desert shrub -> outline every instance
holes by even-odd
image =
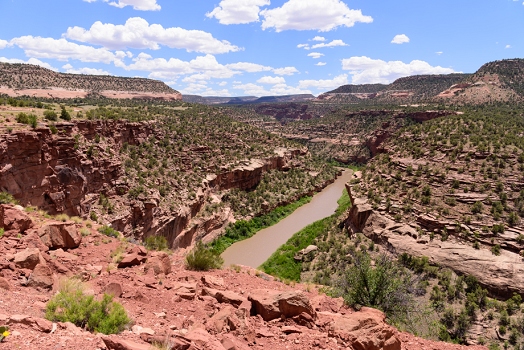
[[[115,334],[123,331],[125,326],[130,323],[130,319],[122,305],[112,300],[113,296],[105,294],[100,301],[96,300],[94,296],[85,294],[82,282],[72,279],[61,281],[59,292],[47,304],[45,317],[49,320],[55,322],[69,322],[93,332],[108,334]]]
[[[387,255],[382,254],[377,257],[373,263],[370,255],[366,252],[362,252],[353,253],[353,264],[343,271],[342,276],[337,282],[333,292],[334,295],[342,296],[347,304],[355,307],[362,306],[366,306],[379,309],[386,313],[387,316],[394,319],[401,319],[412,310],[414,304],[412,295],[414,283],[411,278],[409,273],[399,264],[390,259]]]
[[[36,128],[37,124],[37,116],[33,114],[27,114],[22,112],[17,115],[16,120],[19,123],[31,125],[34,128]]]
[[[207,271],[213,269],[217,269],[221,267],[223,263],[223,260],[221,256],[207,247],[200,241],[196,245],[194,249],[187,255],[185,260],[186,266],[189,270],[203,271]]]
[[[15,199],[10,193],[6,192],[2,191],[4,192],[0,192],[0,204],[18,204],[18,203]]]
[[[163,236],[150,236],[145,239],[144,244],[147,249],[152,250],[161,251],[168,250],[168,244],[166,238]]]
[[[102,226],[103,227],[98,228],[98,232],[99,232],[107,236],[117,238],[119,237],[120,233],[111,227],[106,225]]]
[[[478,214],[482,212],[483,206],[482,202],[478,201],[474,203],[471,209],[472,213],[474,214]]]
[[[44,118],[47,120],[52,121],[56,121],[57,119],[57,113],[53,110],[47,110],[45,111],[44,112]]]

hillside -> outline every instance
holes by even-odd
[[[98,95],[108,98],[128,98],[174,100],[181,100],[180,93],[159,81],[141,78],[134,78],[58,73],[42,67],[28,64],[16,64],[0,63],[0,94],[5,94],[9,96],[28,96],[48,98],[84,98],[89,96]]]
[[[474,74],[470,77],[461,82],[450,87],[438,95],[439,98],[456,102],[471,104],[491,103],[499,101],[512,101],[516,102],[524,100],[524,59],[513,59],[490,62],[484,65]]]
[[[313,95],[307,94],[302,94],[298,95],[271,96],[257,97],[252,96],[232,97],[206,97],[195,95],[183,95],[183,101],[193,103],[199,103],[209,105],[221,104],[236,105],[252,104],[273,103],[300,102],[304,102],[312,100],[315,98]]]

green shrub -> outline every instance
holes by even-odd
[[[53,110],[47,110],[45,111],[44,112],[44,118],[47,120],[52,121],[56,121],[57,119],[57,113]]]
[[[103,227],[98,228],[98,232],[99,232],[107,236],[117,238],[119,237],[120,233],[111,227],[106,225],[102,226]]]
[[[150,250],[163,251],[168,250],[168,244],[166,238],[163,236],[150,236],[145,239],[144,244],[146,248]]]
[[[34,128],[36,128],[37,124],[37,116],[33,114],[26,115],[28,114],[22,112],[17,115],[16,120],[19,123],[31,125]]]
[[[206,247],[200,240],[195,247],[186,257],[186,267],[191,270],[200,271],[208,271],[208,270],[221,268],[224,261],[220,255]]]
[[[96,300],[94,296],[84,294],[84,289],[80,281],[72,279],[62,281],[59,292],[47,304],[45,317],[49,320],[55,322],[69,322],[93,332],[107,334],[115,334],[123,331],[125,326],[131,322],[125,310],[121,304],[112,301],[113,297],[105,293],[101,301]]]
[[[0,192],[0,204],[18,204],[18,201],[14,199],[14,198],[10,193],[6,192]]]
[[[353,306],[366,306],[379,309],[386,313],[387,316],[394,319],[402,319],[411,311],[414,304],[413,297],[410,291],[415,285],[409,274],[403,267],[392,260],[385,254],[381,254],[375,259],[373,264],[371,257],[367,252],[354,252],[353,259],[354,264],[345,270],[334,291],[334,295],[342,296],[347,304]]]

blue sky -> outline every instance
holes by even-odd
[[[402,76],[418,74],[439,74],[457,72],[474,72],[485,62],[509,58],[524,58],[524,0],[443,0],[437,1],[317,0],[0,0],[0,61],[34,63],[60,72],[147,77],[161,80],[183,93],[211,96],[280,95],[304,93],[319,94],[345,84],[388,83]]]

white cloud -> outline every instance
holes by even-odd
[[[230,69],[252,73],[266,71],[270,71],[274,68],[267,66],[265,66],[258,64],[246,62],[237,62],[239,63],[227,64],[226,67]]]
[[[312,40],[313,41],[318,41],[323,42],[327,40],[323,37],[319,36],[315,36]]]
[[[342,41],[344,40],[334,40],[329,43],[324,43],[316,44],[311,47],[311,49],[321,48],[328,47],[346,46],[350,46]]]
[[[157,0],[121,0],[109,2],[109,0],[103,0],[103,1],[114,7],[123,8],[127,6],[133,6],[133,10],[148,11],[157,11],[161,9],[161,6],[157,4]],[[90,3],[98,1],[96,0],[82,0],[86,2]]]
[[[9,44],[9,42],[5,40],[0,39],[0,49],[2,49],[6,48]]]
[[[318,66],[324,66],[328,63],[324,62],[318,62],[318,63],[314,65]]]
[[[220,87],[225,86],[229,83],[225,81],[223,81],[219,83],[216,85],[222,86]]]
[[[324,54],[316,52],[313,52],[311,53],[306,56],[311,57],[313,57],[311,58],[317,59],[323,56],[324,56]]]
[[[121,59],[112,52],[103,48],[95,48],[90,46],[80,45],[70,42],[65,39],[46,38],[29,36],[22,36],[11,40],[10,43],[19,47],[24,50],[25,54],[30,57],[45,58],[49,58],[64,61],[71,59],[79,60],[83,62],[98,62],[109,63]]]
[[[387,84],[401,77],[426,74],[448,74],[456,72],[450,68],[445,68],[438,66],[432,66],[427,62],[418,60],[414,60],[409,63],[405,63],[401,61],[391,61],[387,62],[382,60],[369,58],[365,56],[353,57],[342,60],[342,68],[349,71],[352,76],[352,84],[382,83]]]
[[[53,67],[49,64],[35,58],[31,58],[26,61],[19,59],[11,59],[4,57],[0,57],[0,62],[9,63],[20,63],[36,65],[45,68],[55,71],[59,70]]]
[[[285,79],[282,77],[277,77],[265,76],[257,80],[257,83],[264,84],[276,85],[277,84],[285,84]]]
[[[188,30],[177,27],[165,28],[159,24],[150,24],[144,19],[140,17],[134,17],[128,19],[124,25],[116,25],[109,23],[95,22],[89,30],[77,26],[68,28],[64,36],[72,40],[94,44],[103,46],[110,49],[123,49],[129,47],[137,49],[151,49],[155,50],[160,49],[160,45],[178,49],[184,49],[190,52],[198,52],[216,54],[239,51],[242,49],[227,41],[214,38],[212,34],[198,30]]]
[[[437,55],[441,55],[444,53],[441,51],[436,52]]]
[[[132,64],[121,67],[127,70],[134,70],[150,72],[149,77],[155,79],[170,80],[174,80],[181,75],[194,74],[201,74],[193,78],[193,80],[207,80],[212,78],[225,79],[230,78],[236,74],[240,74],[240,72],[234,71],[227,67],[219,63],[213,55],[199,56],[190,61],[185,61],[175,58],[166,59],[164,58],[154,58],[146,53],[141,53],[134,59]]]
[[[400,35],[396,35],[391,42],[391,43],[396,44],[400,44],[409,43],[410,41],[409,37],[404,34],[398,34]]]
[[[505,49],[509,49],[513,47],[512,46],[508,44],[508,45],[505,46]]]
[[[244,24],[258,21],[259,17],[260,7],[270,5],[270,0],[222,0],[217,7],[216,7],[210,12],[205,14],[209,18],[214,18],[218,19],[219,23],[226,25],[235,24]]]
[[[309,50],[309,44],[299,44],[298,43],[297,48],[305,48],[303,49]]]
[[[299,88],[305,89],[306,88],[313,87],[319,90],[330,90],[334,89],[343,85],[348,85],[348,74],[342,74],[330,80],[303,80],[299,81]]]
[[[352,27],[356,22],[369,23],[373,21],[372,17],[363,15],[361,10],[356,10],[350,9],[342,0],[325,0],[321,1],[315,0],[289,0],[280,7],[261,11],[260,15],[264,17],[262,24],[262,30],[273,28],[278,32],[286,30],[309,30],[330,31],[341,26]]]
[[[70,64],[66,64],[61,68],[65,69],[65,72],[71,74],[75,74],[96,75],[112,75],[112,74],[104,70],[100,69],[89,68],[87,67],[76,69],[71,65]]]
[[[300,94],[311,94],[311,91],[293,87],[287,85],[283,83],[274,85],[270,90],[267,90],[262,86],[251,83],[246,84],[237,84],[232,87],[236,90],[242,90],[244,95],[265,96]]]
[[[285,68],[281,68],[273,69],[273,73],[277,75],[283,75],[290,76],[300,72],[294,67],[283,67]]]

